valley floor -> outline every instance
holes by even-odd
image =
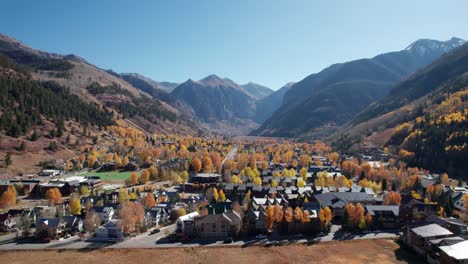
[[[0,252],[0,263],[32,263],[36,264],[45,263],[98,263],[102,264],[111,263],[199,263],[207,264],[230,263],[248,263],[254,261],[258,264],[263,263],[383,263],[417,263],[421,260],[392,240],[382,239],[371,240],[337,241],[320,243],[311,245],[258,246],[240,247],[229,246],[223,247],[197,247],[153,249],[96,249],[74,250],[46,250],[4,251]]]

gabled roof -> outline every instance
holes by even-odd
[[[440,246],[439,249],[452,258],[456,260],[468,260],[468,241],[464,241],[448,246]]]
[[[188,214],[187,214],[179,217],[178,220],[183,221],[191,219],[199,216],[199,213],[197,212],[193,212]]]
[[[410,208],[411,208],[416,205],[424,204],[425,203],[416,199],[411,199],[409,202],[404,205],[405,207]]]
[[[427,238],[440,236],[449,235],[453,235],[453,233],[437,224],[431,224],[427,225],[414,228],[410,230],[420,237]]]
[[[56,228],[63,222],[61,218],[41,218],[36,224],[36,226],[40,225],[41,223],[49,227]]]
[[[225,220],[229,222],[233,222],[232,221],[227,215],[223,213],[224,214],[210,214],[196,218],[196,222],[199,223],[216,223],[224,219]]]
[[[355,193],[351,192],[330,192],[326,193],[318,194],[315,196],[320,203],[325,207],[329,206],[335,208],[340,208],[344,207],[347,203],[354,202],[370,202],[375,200],[372,195],[366,193],[360,192]]]
[[[71,228],[72,227],[78,224],[80,220],[78,217],[72,216],[63,216],[62,218],[63,220],[66,224],[66,226]]]
[[[394,216],[399,216],[399,212],[400,206],[396,205],[366,205],[365,208],[369,213],[371,216],[375,216],[376,212],[381,212],[383,211],[392,212]]]
[[[435,245],[444,245],[444,246],[448,245],[452,245],[458,243],[462,241],[464,241],[464,239],[458,236],[453,236],[455,237],[449,237],[437,239],[431,240],[428,242]]]

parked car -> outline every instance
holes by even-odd
[[[256,239],[265,239],[268,237],[266,235],[262,234],[258,234],[256,237]]]
[[[223,243],[225,244],[229,244],[233,242],[233,240],[230,236],[229,238],[225,239]]]
[[[160,232],[160,229],[155,229],[151,231],[150,234],[151,235],[153,235]]]
[[[48,237],[44,238],[43,238],[39,241],[42,243],[50,243],[52,240],[52,238]]]

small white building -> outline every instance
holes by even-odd
[[[176,232],[180,232],[184,233],[186,224],[189,222],[193,224],[194,218],[199,216],[199,213],[197,212],[193,212],[179,217],[176,222]]]

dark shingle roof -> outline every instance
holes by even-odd
[[[374,200],[373,196],[366,193],[360,192],[356,193],[350,192],[333,192],[335,193],[327,192],[329,193],[324,193],[316,195],[317,200],[325,207],[329,206],[335,208],[340,208],[344,207],[347,203],[352,202],[370,202]]]
[[[374,216],[376,212],[381,211],[390,211],[396,216],[400,215],[399,214],[399,212],[400,206],[396,205],[366,205],[365,207],[371,216]]]

